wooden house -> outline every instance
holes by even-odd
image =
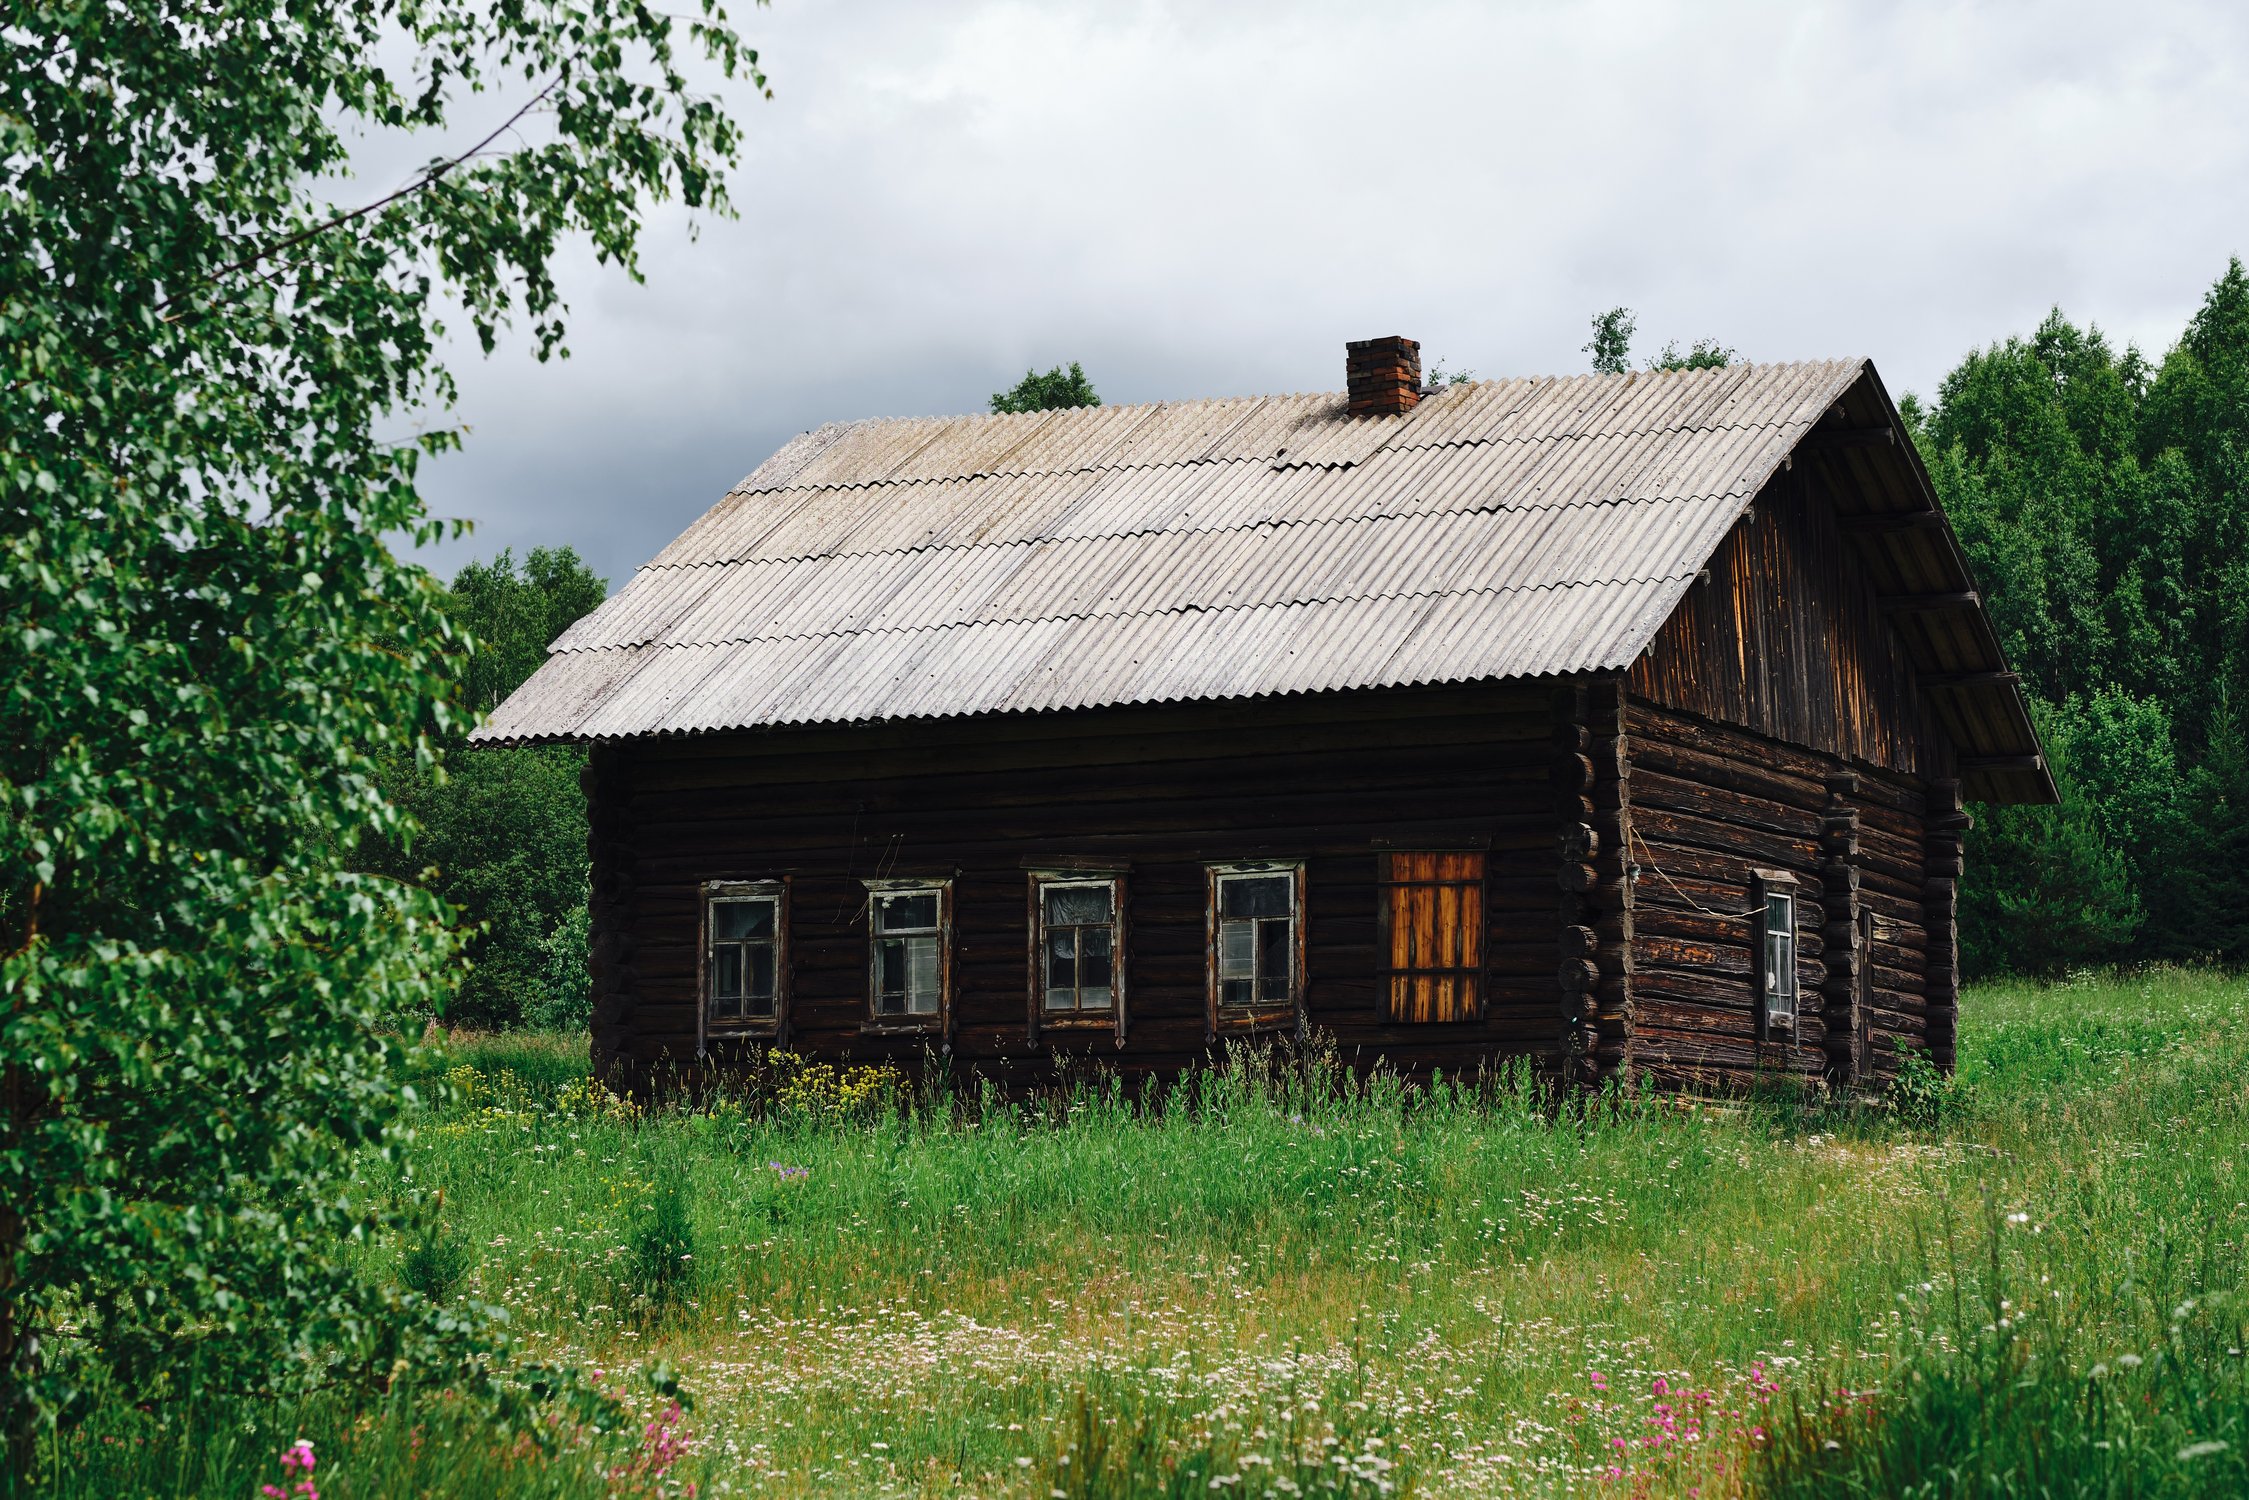
[[[1957,544],[1882,383],[1864,359],[1421,387],[1418,344],[1397,337],[1349,345],[1347,393],[833,424],[789,442],[552,647],[548,662],[474,736],[487,746],[566,741],[591,746],[593,1055],[604,1070],[668,1059],[719,1066],[762,1044],[858,1062],[937,1055],[1026,1084],[1076,1056],[1135,1073],[1183,1068],[1230,1039],[1331,1032],[1347,1055],[1456,1074],[1527,1054],[1574,1081],[1738,1082],[1759,1073],[1868,1085],[1910,1044],[1951,1065],[1958,986],[1954,911],[1965,803],[2053,800],[2036,736]]]

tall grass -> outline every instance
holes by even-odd
[[[669,1361],[698,1398],[677,1476],[712,1494],[1392,1493],[2191,1494],[2242,1486],[2241,1334],[2234,1315],[2246,1226],[2244,986],[2222,975],[2170,973],[1970,993],[1959,1076],[1922,1127],[1874,1109],[1618,1097],[1558,1112],[1521,1078],[1418,1090],[1384,1077],[1346,1088],[1326,1069],[1210,1068],[1156,1099],[1134,1101],[1100,1078],[1027,1106],[985,1098],[901,1100],[886,1081],[797,1070],[752,1096],[643,1115],[587,1084],[579,1049],[507,1039],[459,1040],[401,1173],[369,1165],[363,1191],[436,1198],[468,1258],[456,1294],[502,1304],[531,1347],[609,1371]],[[369,1275],[407,1276],[412,1240],[366,1248]],[[241,1494],[187,1482],[133,1493]]]

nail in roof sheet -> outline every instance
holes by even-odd
[[[1340,395],[1272,396],[1004,415],[862,421],[826,427],[788,443],[554,645],[548,662],[471,737],[482,744],[611,739],[780,725],[1003,713],[1529,676],[1623,667],[1641,653],[1743,509],[1810,427],[1863,375],[1863,360],[1493,382],[1442,388],[1402,417],[1350,418]]]

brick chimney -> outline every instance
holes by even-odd
[[[1419,400],[1421,381],[1420,344],[1400,335],[1346,343],[1348,410],[1351,415],[1401,415],[1413,408]]]

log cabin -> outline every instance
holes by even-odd
[[[1331,1034],[1347,1057],[1457,1077],[1521,1056],[1571,1084],[1879,1086],[1907,1047],[1951,1067],[1959,989],[1955,912],[1966,804],[2053,801],[2055,785],[1956,538],[1874,367],[1864,359],[1422,386],[1418,343],[1395,337],[1348,344],[1344,393],[830,424],[787,443],[553,646],[542,668],[473,734],[476,744],[590,746],[592,1055],[606,1077],[661,1063],[725,1069],[770,1046],[857,1063],[934,1058],[1023,1087],[1090,1059],[1139,1078],[1183,1069],[1235,1040]]]

